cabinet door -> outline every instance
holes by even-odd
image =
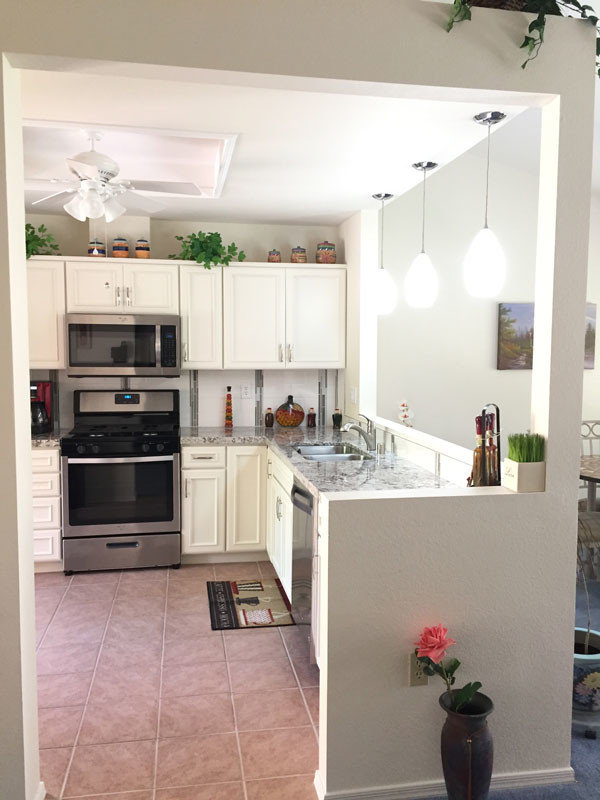
[[[123,304],[125,309],[134,314],[179,314],[178,266],[174,264],[152,264],[144,263],[142,259],[139,263],[123,264]]]
[[[266,447],[256,446],[232,446],[227,448],[227,528],[226,551],[245,551],[264,550],[266,545],[265,536],[265,473]]]
[[[344,269],[308,269],[288,269],[286,277],[286,367],[291,368],[343,368],[345,364],[346,317],[346,274]]]
[[[291,602],[292,594],[292,559],[293,545],[292,541],[293,537],[293,505],[289,493],[282,488],[280,484],[276,482],[279,489],[279,498],[280,502],[277,505],[277,510],[279,525],[279,529],[278,533],[280,542],[279,566],[278,575],[288,598]]]
[[[101,259],[96,260],[92,259],[85,262],[66,262],[66,277],[67,311],[73,313],[112,312],[124,309],[124,302],[122,288],[123,269],[121,264],[110,264]]]
[[[225,552],[225,469],[219,470],[182,470],[183,491],[182,514],[182,554]]]
[[[33,534],[33,553],[35,562],[52,562],[61,560],[61,532],[58,528],[54,530],[36,530]]]
[[[200,266],[180,265],[180,285],[182,369],[219,369],[223,367],[222,343],[222,267],[217,267],[207,270]]]
[[[249,369],[284,369],[285,331],[285,271],[280,268],[228,267],[223,271],[224,289],[224,368]]]
[[[31,258],[27,263],[29,321],[29,360],[31,369],[65,369],[65,336],[64,325],[65,303],[65,287],[64,262],[48,261],[37,261]]]
[[[269,558],[277,574],[279,574],[279,562],[280,558],[278,544],[279,545],[277,511],[277,482],[270,471],[270,466],[268,465],[266,500],[266,511],[265,515],[266,527],[266,547]]]

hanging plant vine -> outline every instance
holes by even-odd
[[[582,4],[576,0],[524,0],[520,11],[537,14],[536,18],[529,24],[527,32],[520,47],[527,51],[527,57],[521,66],[524,70],[530,61],[536,59],[544,42],[546,21],[546,16],[569,16],[575,14],[596,28],[600,35],[599,19],[595,10],[591,5]],[[454,0],[453,6],[447,26],[447,31],[450,32],[456,23],[471,19],[471,8],[473,4],[471,0]],[[600,78],[600,37],[596,45],[596,69]]]

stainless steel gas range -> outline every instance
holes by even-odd
[[[63,529],[63,555],[65,572],[180,565],[180,466],[179,391],[103,391],[75,391],[74,396],[74,429],[61,442]]]

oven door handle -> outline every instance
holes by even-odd
[[[174,459],[173,455],[169,455],[165,456],[155,456],[133,457],[107,458],[82,458],[72,457],[67,458],[67,464],[122,464],[133,463],[156,462],[162,462],[173,461]]]

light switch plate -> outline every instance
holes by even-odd
[[[251,389],[250,385],[246,384],[242,384],[240,387],[240,398],[243,399],[252,399],[251,390]]]

